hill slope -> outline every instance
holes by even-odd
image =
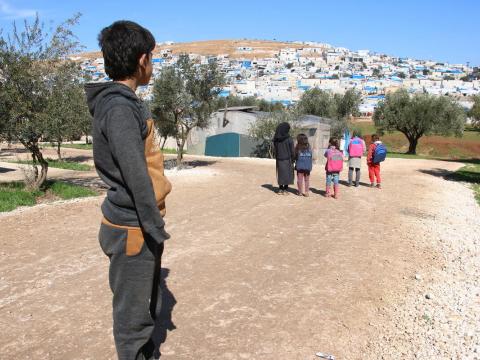
[[[199,41],[180,43],[175,43],[171,45],[162,44],[155,47],[154,54],[157,54],[166,49],[170,49],[173,54],[192,53],[203,55],[212,55],[227,54],[233,58],[246,58],[248,59],[270,57],[277,53],[281,48],[303,48],[302,44],[287,42],[282,42],[266,40],[235,40],[213,40]],[[91,58],[100,57],[102,53],[98,52],[91,52],[80,54],[84,58]],[[246,51],[238,50],[240,47],[253,49],[250,51]]]

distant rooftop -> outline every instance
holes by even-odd
[[[249,112],[253,111],[258,110],[258,106],[236,106],[232,107],[227,107],[227,111],[236,111]],[[226,109],[225,108],[217,110],[217,111],[222,112],[226,111],[224,110]]]

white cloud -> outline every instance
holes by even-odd
[[[37,11],[32,9],[19,9],[11,6],[8,2],[4,0],[0,0],[0,17],[10,19],[27,18],[36,16]]]

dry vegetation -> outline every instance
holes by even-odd
[[[209,40],[205,41],[200,41],[180,43],[175,43],[171,45],[157,45],[153,54],[157,54],[166,49],[170,49],[173,54],[192,53],[203,55],[212,55],[227,54],[232,58],[261,58],[270,57],[276,54],[281,48],[302,48],[304,45],[287,42],[281,42],[266,40]],[[93,58],[102,56],[100,52],[88,52],[81,55],[84,58]],[[251,47],[253,51],[237,51],[238,47]]]

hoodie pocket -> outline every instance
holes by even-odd
[[[140,227],[134,227],[117,225],[110,222],[105,217],[102,221],[100,233],[100,243],[104,252],[109,256],[119,251],[123,252],[128,256],[136,256],[140,253],[145,243],[143,233]]]

